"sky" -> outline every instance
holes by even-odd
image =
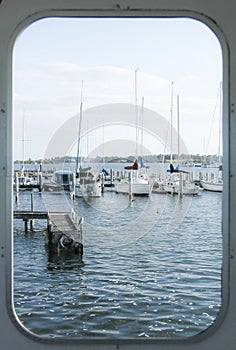
[[[13,58],[14,149],[14,159],[42,159],[48,156],[76,155],[77,149],[79,119],[82,100],[82,125],[80,154],[85,156],[90,154],[127,156],[135,153],[137,142],[144,153],[157,154],[176,152],[176,140],[170,141],[171,135],[180,134],[180,152],[187,152],[191,154],[217,154],[220,131],[219,87],[222,80],[222,56],[220,44],[216,36],[205,24],[193,19],[123,18],[116,19],[96,18],[47,18],[35,22],[19,34],[14,47]],[[179,108],[177,108],[177,94],[179,98]],[[65,147],[59,147],[65,142]]]

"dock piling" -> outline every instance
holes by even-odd
[[[133,199],[132,186],[132,174],[130,171],[129,176],[129,200],[131,203]]]
[[[16,173],[15,176],[15,202],[18,203],[19,195],[19,184],[18,173]]]
[[[34,212],[34,196],[32,191],[31,194],[31,212]],[[30,228],[32,232],[34,229],[34,219],[31,219],[30,222]]]

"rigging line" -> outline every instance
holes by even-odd
[[[170,112],[168,125],[166,135],[164,146],[164,150],[163,161],[164,162],[165,155],[167,146],[167,142],[169,133],[169,128],[171,133],[170,137],[171,141],[170,144],[170,148],[171,164],[172,162],[172,135],[173,113],[173,83],[172,81],[171,94],[171,107]]]
[[[140,122],[141,126],[140,124],[141,132],[141,157],[143,157],[143,135],[144,137],[143,133],[143,129],[144,115],[144,97],[142,97],[142,101],[141,116],[141,124]],[[139,130],[140,132],[140,129]]]
[[[83,101],[83,81],[82,79],[81,86],[81,97],[80,108],[79,119],[78,136],[78,144],[77,149],[76,166],[76,170],[78,173],[79,159],[80,152],[81,138],[81,134],[82,118]],[[80,160],[80,164],[81,166],[81,162]]]
[[[170,151],[171,155],[170,157],[170,161],[172,164],[173,150],[173,139],[172,141],[173,135],[173,83],[172,81],[171,96],[171,112],[170,110],[171,114],[170,112],[171,116],[171,130]]]
[[[142,97],[142,106],[141,104],[140,114],[138,114],[137,121],[138,122],[137,129],[137,143],[139,139],[140,134],[141,136],[141,144],[142,146],[143,136],[143,124],[144,108],[144,97]]]
[[[222,134],[221,136],[222,132],[222,82],[220,83],[219,92],[219,126],[218,143],[218,161],[220,162],[221,145],[222,141]]]
[[[135,73],[135,128],[136,132],[135,149],[135,155],[136,159],[138,155],[138,144],[137,146],[138,142],[138,118],[137,101],[137,76],[138,68],[136,68]]]
[[[208,153],[208,149],[209,145],[212,132],[214,118],[215,118],[218,102],[218,98],[219,100],[221,86],[219,86],[217,93],[216,101],[215,104],[213,114],[211,120],[209,135],[205,151],[206,155]]]
[[[168,137],[170,124],[171,120],[171,116],[169,114],[169,121],[167,125],[167,129],[164,143],[164,148],[163,153],[164,151],[163,158],[163,163],[164,163],[166,152],[167,145],[167,141]]]
[[[177,95],[177,125],[178,141],[177,147],[178,161],[178,165],[179,167],[180,159],[180,131],[179,116],[179,95]]]

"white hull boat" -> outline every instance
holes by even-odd
[[[211,181],[207,181],[201,180],[201,185],[203,188],[204,189],[208,191],[218,192],[222,192],[223,190],[223,182],[224,181],[220,180],[217,182],[212,181],[211,183]]]
[[[135,180],[133,180],[132,185],[132,194],[135,195],[148,195],[151,193],[152,187],[147,181],[139,179]],[[115,191],[118,193],[129,194],[130,192],[130,185],[128,180],[124,180],[120,182],[117,182],[115,185]]]
[[[96,177],[96,175],[91,172],[91,168],[90,167],[88,168],[80,168],[76,175],[77,179],[77,182],[75,188],[75,196],[78,197],[101,197],[102,189],[100,180]]]
[[[181,187],[179,183],[180,182],[171,182],[171,181],[164,185],[165,192],[173,194],[193,195],[197,195],[199,192],[199,186],[196,185],[191,183],[186,184]]]
[[[208,191],[217,192],[222,192],[223,190],[223,182],[222,169],[222,165],[221,165],[217,167],[219,167],[218,175],[212,173],[210,177],[207,173],[205,176],[205,177],[200,180],[200,183],[203,189]]]
[[[82,184],[77,184],[75,188],[75,196],[80,198],[83,197],[89,198],[92,197],[97,197],[97,198],[101,197],[101,192],[102,194],[101,188],[101,184],[97,183],[92,183],[84,185]]]
[[[191,181],[187,178],[182,179],[183,173],[178,173],[173,176],[173,175],[168,179],[166,181],[164,185],[164,188],[167,193],[175,194],[190,195],[196,195],[200,192],[200,187],[196,185],[193,181]]]
[[[54,173],[51,181],[47,183],[44,183],[43,187],[44,191],[55,193],[62,193],[65,191],[69,192],[73,192],[74,191],[75,181],[75,177],[73,172],[71,171],[61,170],[63,171],[55,171]]]

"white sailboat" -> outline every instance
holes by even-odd
[[[17,187],[22,190],[27,189],[27,186],[29,189],[31,185],[37,185],[37,181],[34,178],[34,177],[29,174],[31,172],[28,172],[25,168],[25,143],[26,141],[30,141],[25,138],[25,120],[26,116],[24,111],[23,117],[22,132],[22,165],[20,171],[16,172],[15,171],[13,182],[13,184],[15,188]]]
[[[118,194],[119,193],[134,195],[150,195],[152,188],[152,186],[147,175],[146,174],[139,171],[139,167],[138,160],[136,159],[133,165],[125,167],[125,170],[129,170],[130,171],[129,176],[128,178],[122,179],[119,183],[118,180],[115,184],[115,190]]]
[[[200,189],[199,186],[195,185],[193,181],[189,178],[190,176],[189,172],[184,172],[180,170],[179,172],[174,174],[174,176],[171,174],[168,180],[167,178],[165,185],[164,186],[164,190],[168,193],[182,195],[196,195],[198,194]]]
[[[77,172],[76,174],[77,178],[75,189],[75,196],[78,197],[87,197],[85,198],[92,197],[101,197],[101,185],[100,180],[93,172],[91,167],[84,168],[80,167]]]
[[[200,188],[196,185],[191,177],[191,175],[189,172],[185,171],[179,169],[179,165],[175,169],[172,163],[172,140],[171,141],[171,154],[170,173],[165,180],[164,189],[167,193],[182,195],[197,195],[199,192]],[[179,163],[179,156],[180,152],[179,147],[179,133],[180,135],[179,126],[179,95],[177,95],[177,108],[178,130],[178,165]],[[172,118],[173,102],[171,102],[171,130],[172,128]],[[172,84],[172,100],[173,98],[173,82]],[[172,134],[171,137],[172,138]]]
[[[223,190],[223,183],[222,172],[223,171],[219,170],[219,173],[217,178],[214,177],[213,179],[209,180],[202,180],[200,181],[201,185],[202,186],[204,190],[215,192],[222,192]]]
[[[152,185],[149,180],[149,177],[147,173],[143,171],[142,167],[139,167],[137,154],[138,154],[138,127],[137,104],[137,68],[135,71],[135,116],[136,122],[135,120],[136,126],[136,149],[135,151],[136,155],[136,159],[133,165],[124,167],[126,168],[124,169],[129,171],[129,177],[120,181],[115,183],[115,191],[118,193],[129,194],[131,198],[133,194],[134,195],[150,195],[152,189]],[[141,144],[143,147],[143,126],[141,121]],[[142,119],[143,117],[143,106],[144,100],[142,100]]]
[[[220,174],[220,172],[218,177],[211,180],[210,181],[206,180],[201,180],[200,183],[203,189],[208,191],[217,192],[222,192],[223,190],[223,180]]]
[[[83,87],[83,83],[82,81],[81,92],[80,115],[78,134],[78,142],[76,162],[76,177],[75,196],[78,197],[101,197],[101,185],[99,177],[96,176],[93,172],[91,167],[83,168],[82,165],[80,154],[81,134],[82,118],[83,104],[82,97]]]
[[[223,190],[223,176],[221,161],[220,157],[221,145],[221,130],[222,102],[222,83],[220,83],[219,88],[219,130],[218,149],[218,164],[219,162],[218,169],[218,173],[211,177],[210,178],[206,177],[200,181],[202,188],[208,191],[217,192],[222,192]]]

